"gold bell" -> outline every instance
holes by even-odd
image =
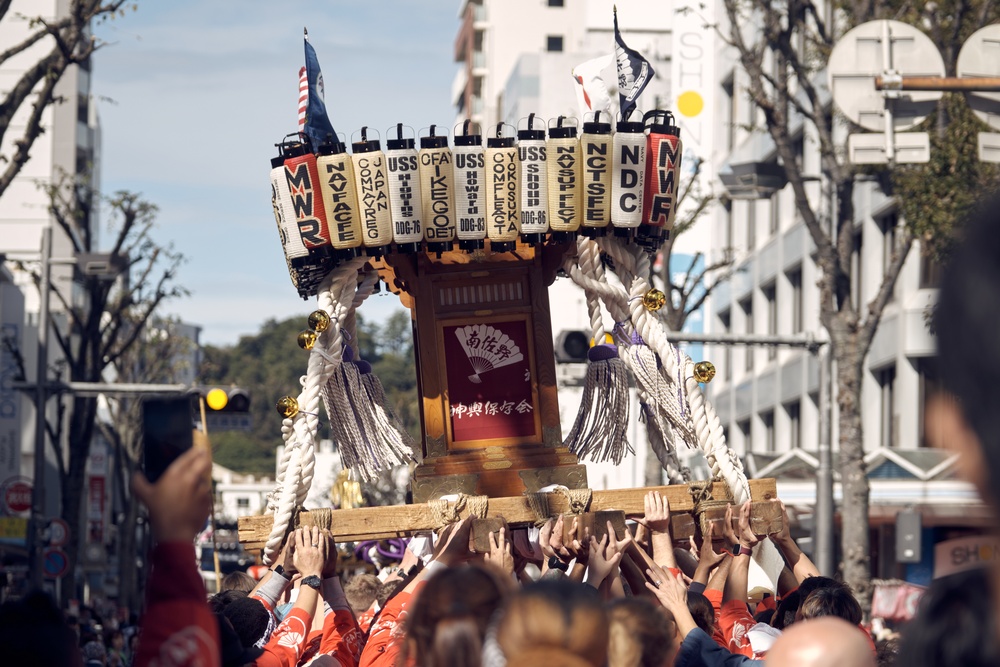
[[[320,333],[325,332],[330,327],[331,319],[328,313],[323,310],[316,310],[309,315],[307,320],[309,328],[314,331]]]
[[[282,396],[277,402],[275,407],[279,414],[284,418],[293,418],[299,413],[299,406],[297,401],[294,397],[288,396]]]
[[[716,369],[712,363],[708,361],[701,361],[694,364],[693,377],[700,383],[709,383],[716,376]]]
[[[659,310],[666,304],[666,295],[661,290],[655,289],[651,289],[643,295],[642,300],[643,306],[649,311],[653,311],[654,312]]]
[[[317,332],[312,330],[304,330],[298,334],[297,341],[300,347],[305,350],[311,350],[314,346],[318,338]]]

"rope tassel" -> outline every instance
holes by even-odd
[[[635,453],[627,438],[627,429],[629,405],[628,370],[613,345],[595,345],[588,353],[588,365],[581,404],[576,420],[564,444],[577,456],[597,462],[611,461],[618,465],[626,453]]]
[[[374,402],[362,377],[362,372],[358,365],[353,363],[342,363],[323,388],[323,398],[330,420],[332,433],[339,447],[344,467],[354,471],[362,481],[370,481],[376,478],[381,470],[405,463],[412,457],[412,451],[398,430],[390,422],[384,409]],[[344,360],[349,362],[353,354],[348,347],[344,349]]]

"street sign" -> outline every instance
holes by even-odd
[[[69,567],[68,557],[65,551],[56,547],[47,547],[43,553],[43,573],[47,578],[56,579],[63,577],[68,573]]]
[[[60,518],[52,518],[47,527],[49,544],[54,547],[61,547],[68,543],[69,535],[69,527],[68,523]]]
[[[32,486],[30,482],[24,478],[20,477],[12,477],[5,481],[2,486],[2,495],[3,511],[7,514],[19,514],[30,510],[32,503]]]

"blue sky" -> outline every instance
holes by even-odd
[[[448,99],[454,74],[453,47],[457,24],[458,0],[374,0],[366,2],[285,0],[173,0],[169,2],[140,2],[136,11],[97,27],[96,34],[110,43],[95,56],[91,91],[97,96],[102,127],[102,189],[108,193],[123,189],[140,192],[161,208],[155,238],[162,243],[172,242],[187,258],[178,278],[193,294],[168,306],[169,311],[203,328],[203,343],[224,344],[256,331],[265,319],[309,314],[313,302],[300,300],[287,275],[270,203],[269,169],[275,142],[297,129],[298,70],[303,64],[302,28],[306,25],[324,71],[327,109],[336,130],[349,136],[365,124],[381,131],[401,121],[417,129],[435,123],[449,125],[455,116]],[[373,296],[361,311],[365,317],[378,320],[401,306],[394,295]]]

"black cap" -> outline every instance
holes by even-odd
[[[596,111],[593,120],[583,123],[583,132],[591,134],[610,134],[612,130],[610,122],[601,122],[601,111]]]
[[[515,144],[515,139],[512,137],[491,137],[487,139],[487,148],[512,148]]]
[[[391,150],[412,149],[415,147],[415,140],[412,138],[403,138],[401,139],[389,139],[386,141],[387,149]]]
[[[311,152],[311,148],[308,144],[300,142],[282,143],[282,151],[284,154],[285,159],[297,157]]]
[[[643,115],[643,124],[653,133],[680,136],[680,128],[675,125],[675,120],[672,112],[665,110],[653,110]],[[653,123],[649,123],[650,119]]]
[[[490,246],[491,252],[498,253],[504,253],[513,252],[516,248],[516,241],[491,241]]]
[[[454,144],[456,147],[461,146],[482,146],[482,139],[481,135],[475,134],[473,135],[456,135],[454,138]]]
[[[448,137],[443,135],[433,135],[420,138],[420,149],[429,149],[448,148]]]
[[[320,144],[316,152],[319,155],[334,155],[346,153],[346,147],[344,143],[338,140],[328,138]]]
[[[367,126],[363,126],[360,131],[361,133],[361,141],[357,142],[352,142],[352,149],[354,153],[363,153],[379,151],[381,150],[380,140],[375,139],[369,140],[367,136]]]
[[[389,248],[388,244],[380,246],[372,247],[365,247],[365,254],[370,257],[379,258],[383,256],[388,252]]]
[[[552,230],[550,235],[552,242],[561,244],[569,242],[575,239],[578,233],[576,232]]]
[[[527,128],[524,130],[518,130],[517,134],[518,140],[545,140],[545,133],[544,128],[537,130],[534,127],[535,113],[530,113],[528,117]]]
[[[606,236],[608,226],[596,227],[582,225],[579,232],[582,235],[589,238],[594,238]]]
[[[527,234],[522,234],[521,237],[522,242],[526,244],[533,245],[543,244],[545,242],[546,236],[544,233],[531,233]]]
[[[635,227],[622,227],[614,226],[614,236],[621,238],[629,239],[635,236]]]
[[[459,239],[458,244],[460,249],[467,252],[472,252],[484,248],[485,244],[484,239]]]
[[[577,133],[577,129],[576,125],[563,125],[564,121],[567,120],[567,116],[558,116],[556,127],[549,127],[549,138],[569,138],[576,137]]]
[[[453,243],[450,241],[441,241],[429,242],[425,242],[425,244],[428,252],[439,254],[446,252],[450,252],[453,248]]]
[[[339,262],[347,261],[356,257],[360,254],[360,247],[353,247],[351,248],[341,248],[343,249],[334,248],[332,254],[335,259]]]
[[[619,132],[633,133],[640,134],[644,132],[644,124],[640,121],[619,121],[616,126],[616,131]]]
[[[398,252],[405,254],[413,254],[418,252],[421,250],[422,246],[421,242],[415,242],[411,243],[396,243],[395,245]]]

